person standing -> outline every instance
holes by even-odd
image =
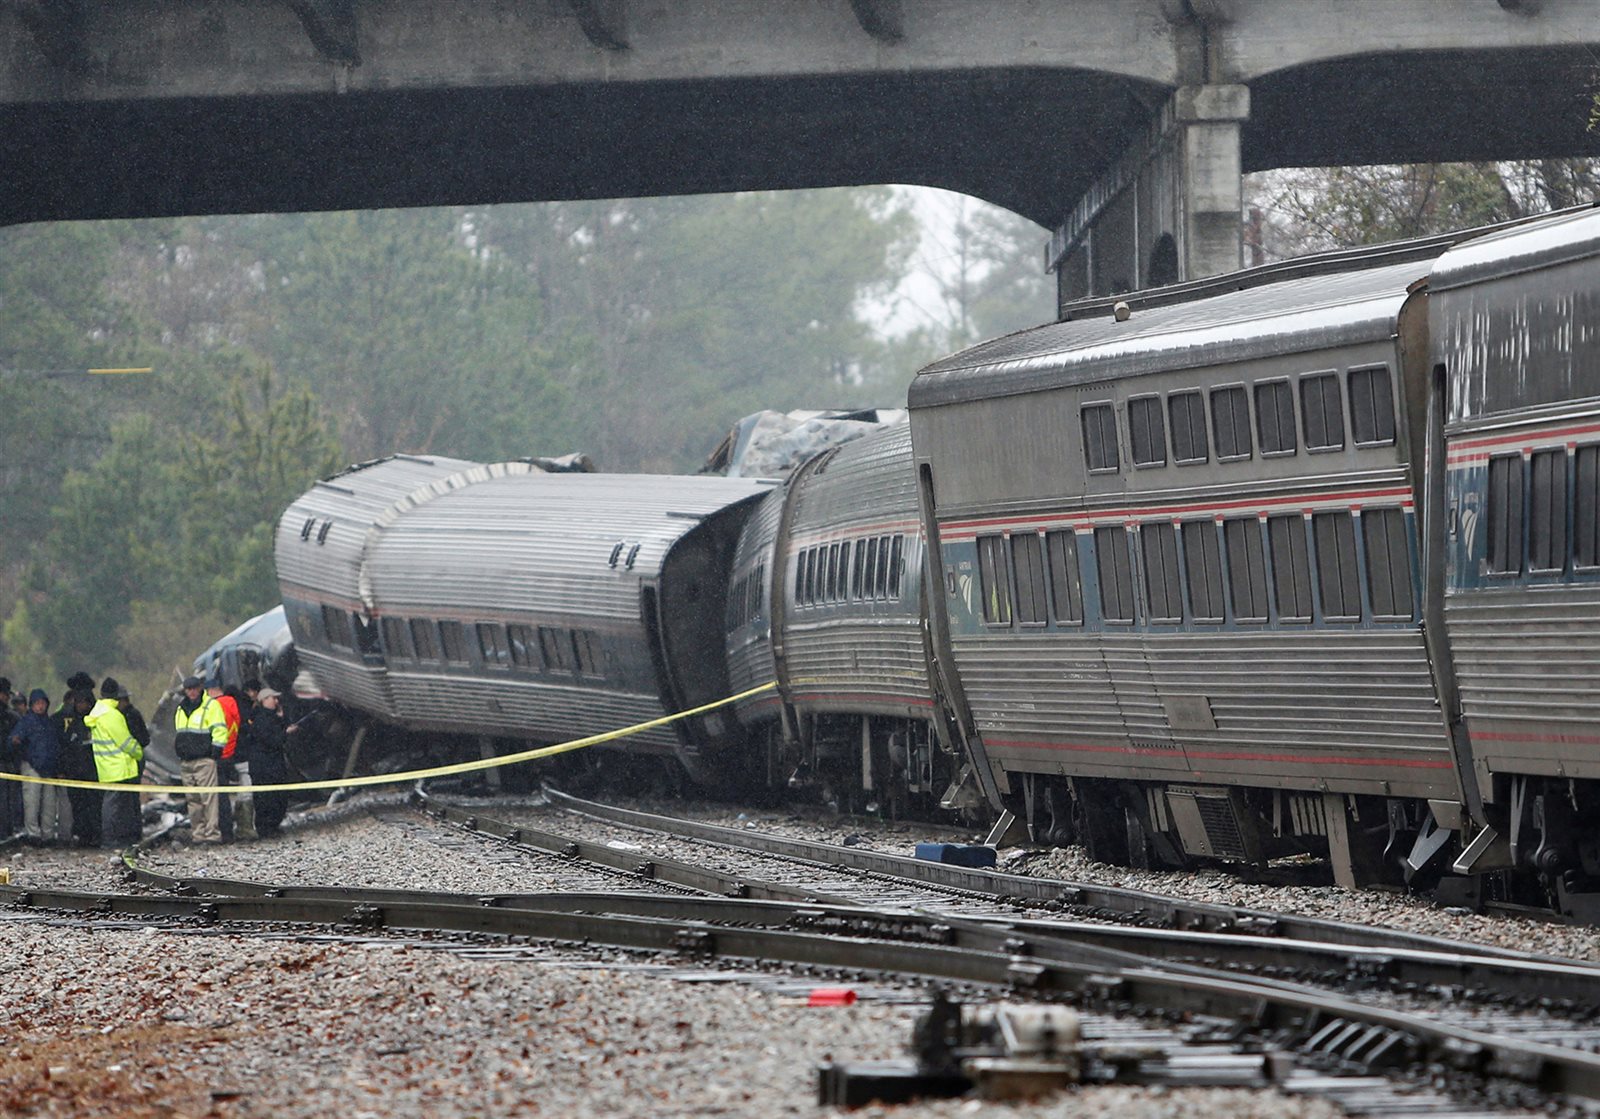
[[[85,721],[95,703],[92,688],[72,687],[55,717],[61,751],[60,776],[68,780],[96,782],[98,778],[94,757],[91,733]],[[98,847],[101,839],[101,792],[97,789],[69,788],[67,792],[72,834],[79,847]]]
[[[254,800],[251,792],[253,755],[245,729],[252,714],[257,708],[259,694],[263,687],[259,680],[252,678],[244,682],[241,696],[237,700],[239,733],[236,737],[232,762],[233,778],[230,782],[238,785],[242,791],[233,795],[232,802],[236,838],[244,840],[257,838]]]
[[[245,717],[241,748],[248,751],[254,779],[261,785],[275,785],[289,782],[289,773],[285,753],[286,736],[298,732],[299,727],[287,725],[280,694],[267,686],[258,691],[255,705]],[[271,790],[254,793],[254,823],[258,837],[265,838],[277,835],[288,808],[287,792]]]
[[[200,677],[190,676],[183,680],[184,697],[179,703],[174,716],[175,732],[174,750],[180,762],[183,785],[190,787],[205,787],[218,785],[217,765],[228,740],[228,728],[221,708],[214,698],[204,694]],[[218,819],[218,793],[189,793],[187,797],[192,837],[195,842],[213,844],[223,842]]]
[[[240,727],[240,710],[237,697],[226,690],[218,679],[212,678],[206,684],[207,695],[221,708],[227,729],[226,740],[218,761],[218,785],[229,786],[236,784],[235,758]],[[220,831],[224,841],[232,842],[236,837],[234,825],[233,794],[223,794],[218,802]]]
[[[119,696],[123,689],[115,678],[107,676],[102,683],[99,701],[85,718],[85,724],[89,726],[98,782],[108,788],[102,795],[101,846],[118,849],[138,842],[141,834],[138,793],[108,787],[117,786],[138,786],[143,749],[134,738],[120,706]]]
[[[0,838],[8,837],[23,830],[23,806],[19,782],[0,780]],[[13,731],[19,720],[12,707],[12,685],[8,678],[0,677],[0,744],[8,744]],[[19,773],[19,760],[14,750],[0,750],[0,771],[12,774]]]
[[[20,771],[23,776],[47,780],[56,778],[59,774],[60,744],[56,726],[49,716],[49,700],[46,692],[36,687],[29,696],[29,710],[18,723],[10,737],[15,751],[20,757]],[[55,842],[60,832],[59,790],[57,786],[26,782],[22,789],[24,805],[23,820],[25,834],[29,842],[43,844]]]

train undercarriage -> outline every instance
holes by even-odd
[[[1426,894],[1445,904],[1477,909],[1489,905],[1520,905],[1590,922],[1600,921],[1600,782],[1529,776],[1497,776],[1496,797],[1486,806],[1487,826],[1474,823],[1453,803],[1365,795],[1137,782],[1024,773],[1015,775],[1017,838],[1058,846],[1080,844],[1094,861],[1143,869],[1186,869],[1217,862],[1264,867],[1299,857],[1326,861],[1337,884],[1350,888],[1386,888]]]

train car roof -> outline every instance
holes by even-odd
[[[908,395],[912,409],[1006,395],[1014,395],[1167,370],[1226,363],[1393,337],[1398,313],[1411,285],[1429,271],[1426,262],[1408,260],[1358,270],[1301,276],[1243,290],[1233,290],[1169,304],[1138,306],[1126,321],[1118,322],[1112,314],[1051,323],[989,341],[927,365],[914,379]]]
[[[399,454],[353,465],[338,473],[317,481],[295,504],[311,500],[321,504],[331,502],[347,517],[367,512],[375,516],[424,486],[481,465],[475,462],[442,456],[421,456]]]
[[[488,590],[498,608],[574,608],[580,605],[637,614],[637,578],[654,578],[678,541],[724,510],[772,491],[774,482],[749,479],[616,474],[532,474],[503,475],[443,494],[398,516],[372,538],[362,576],[373,602],[386,611],[397,606],[482,607]]]
[[[1440,292],[1600,255],[1600,203],[1590,206],[1507,227],[1464,242],[1445,252],[1430,271],[1429,292]]]

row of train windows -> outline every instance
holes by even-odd
[[[1584,446],[1570,456],[1564,447],[1534,452],[1525,461],[1520,452],[1490,457],[1488,475],[1486,570],[1498,574],[1520,574],[1524,569],[1524,540],[1526,544],[1526,566],[1529,571],[1558,573],[1569,565],[1587,568],[1600,566],[1600,446]]]
[[[765,585],[765,564],[762,562],[735,581],[730,590],[727,606],[726,632],[734,632],[761,615],[761,601]]]
[[[469,628],[464,622],[390,617],[381,618],[381,647],[377,627],[359,615],[326,604],[322,608],[323,627],[330,646],[355,650],[370,656],[385,656],[389,661],[402,660],[463,665],[472,663],[467,642],[475,640],[479,660],[485,667],[603,675],[598,636],[591,631],[547,626],[536,627],[518,624],[478,623]]]
[[[852,601],[897,600],[901,597],[904,559],[904,534],[895,534],[821,544],[806,549],[796,556],[795,605],[802,606]]]
[[[1136,537],[1145,594],[1145,614],[1151,624],[1268,622],[1270,592],[1281,622],[1310,623],[1317,615],[1328,621],[1359,621],[1363,615],[1358,540],[1364,545],[1367,604],[1374,619],[1409,620],[1413,617],[1412,575],[1403,513],[1398,509],[1368,509],[1358,517],[1344,511],[1312,514],[1309,519],[1298,513],[1268,517],[1264,527],[1257,517],[1180,522],[1151,522],[1140,525]],[[984,622],[997,626],[1042,626],[1048,620],[1076,626],[1085,620],[1077,534],[1063,530],[1044,533],[980,536],[977,541]],[[1134,550],[1127,528],[1099,527],[1093,533],[1102,621],[1130,624],[1136,620]],[[1318,578],[1313,598],[1313,563]]]
[[[1345,407],[1338,372],[1304,374],[1298,378],[1300,428],[1296,428],[1295,389],[1288,377],[1254,383],[1254,444],[1252,440],[1251,395],[1244,385],[1223,386],[1209,390],[1210,429],[1206,421],[1206,395],[1195,389],[1130,397],[1127,410],[1131,460],[1136,467],[1165,466],[1169,460],[1169,426],[1171,460],[1181,467],[1208,463],[1214,446],[1217,462],[1249,460],[1258,449],[1263,457],[1296,454],[1302,434],[1308,452],[1341,450],[1346,442]],[[1395,442],[1395,422],[1390,373],[1386,367],[1352,370],[1346,375],[1351,433],[1357,446],[1380,446]],[[1112,403],[1086,404],[1081,409],[1086,464],[1091,473],[1118,471],[1120,464],[1118,435]]]

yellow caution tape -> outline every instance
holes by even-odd
[[[570,752],[623,738],[734,703],[776,688],[776,682],[771,682],[714,702],[617,730],[513,754],[414,771],[296,783],[213,786],[157,785],[94,782],[63,779],[47,779],[0,772],[0,779],[23,783],[116,792],[195,794],[218,793],[239,794],[263,791],[291,791],[345,788],[358,786],[387,785],[490,769]]]

